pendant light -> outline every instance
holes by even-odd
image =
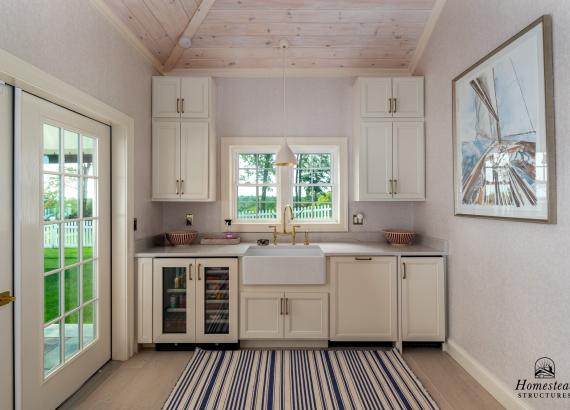
[[[283,89],[283,143],[280,149],[277,154],[275,164],[277,166],[287,166],[292,167],[296,165],[297,161],[295,155],[291,149],[287,142],[286,135],[287,118],[286,117],[286,90],[285,83],[286,79],[285,74],[286,63],[285,56],[286,50],[290,44],[285,40],[281,40],[279,45],[282,51],[283,69],[283,78],[282,76]]]

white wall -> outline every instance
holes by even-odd
[[[556,363],[560,381],[570,381],[570,327],[567,322],[570,315],[570,272],[567,261],[570,239],[570,138],[570,77],[567,72],[570,65],[570,8],[566,0],[454,0],[447,3],[416,73],[426,76],[427,202],[415,205],[414,224],[417,231],[450,240],[449,277],[449,337],[513,390],[519,378],[534,380],[533,369],[535,359],[545,355],[553,358]],[[452,174],[452,130],[451,81],[455,76],[543,14],[551,14],[553,19],[557,163],[558,225],[548,225],[457,217],[453,217]],[[533,404],[537,408],[568,408],[568,399]]]
[[[138,54],[88,1],[52,0],[2,0],[0,7],[0,47],[30,63],[129,115],[135,119],[135,214],[140,222],[136,238],[143,238],[161,231],[161,206],[150,202],[151,175],[150,162],[151,99],[150,84],[153,68]]]
[[[352,86],[354,79],[338,78],[287,78],[287,135],[293,137],[348,137],[350,150],[350,138],[352,134]],[[217,79],[216,120],[218,137],[283,137],[282,88],[282,79],[224,79]],[[412,212],[413,206],[409,203],[393,203],[349,202],[349,215],[360,211],[366,215],[364,226],[348,225],[351,232],[377,232],[377,236],[366,236],[366,238],[380,239],[380,228],[396,227],[403,228],[411,227]],[[216,232],[220,230],[221,219],[221,205],[219,201],[215,203],[164,203],[163,208],[163,225],[165,230],[184,228],[185,213],[193,213],[195,218],[195,229],[204,232]],[[352,185],[349,189],[352,198]]]

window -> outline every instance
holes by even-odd
[[[44,293],[44,378],[69,361],[97,338],[97,254],[96,250],[98,214],[97,205],[97,139],[45,123],[43,129],[43,229],[44,267],[43,271]]]
[[[264,232],[268,231],[268,224],[282,224],[282,212],[287,204],[293,208],[295,223],[314,231],[344,231],[348,228],[346,223],[347,203],[347,173],[346,140],[341,138],[289,138],[288,141],[297,158],[297,166],[293,168],[275,166],[275,158],[280,144],[280,140],[265,138],[224,138],[222,142],[222,149],[229,161],[222,161],[222,195],[223,209],[222,219],[232,218],[235,231]]]

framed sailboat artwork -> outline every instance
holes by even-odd
[[[556,223],[555,147],[554,126],[551,16],[543,16],[486,56],[453,80],[454,199],[455,203],[455,215],[466,216],[487,217],[530,222]]]

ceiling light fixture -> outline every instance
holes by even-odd
[[[186,49],[190,48],[192,44],[192,42],[191,38],[186,35],[183,35],[179,38],[178,43],[178,44],[181,48]]]
[[[281,40],[278,46],[282,49],[283,71],[283,75],[282,79],[283,87],[283,143],[280,149],[277,154],[275,164],[277,166],[288,166],[292,167],[297,164],[297,160],[295,155],[291,149],[287,142],[287,128],[286,105],[286,75],[285,71],[286,67],[286,60],[285,55],[286,51],[289,46],[288,40]]]

